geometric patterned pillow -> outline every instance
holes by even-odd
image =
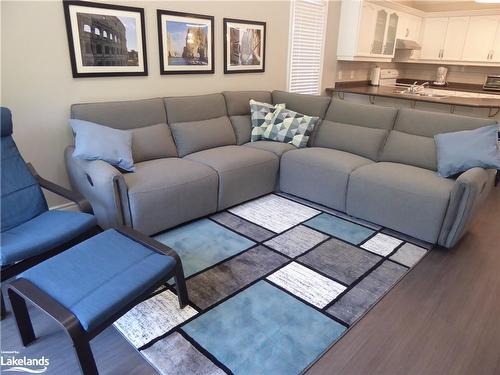
[[[263,138],[284,143],[289,143],[299,148],[306,147],[310,136],[314,128],[319,121],[319,117],[315,117],[306,115],[283,108],[281,108],[276,110],[270,124],[264,131]]]
[[[278,108],[285,108],[285,104],[280,104],[274,105],[266,103],[258,102],[252,99],[250,100],[251,120],[252,129],[251,136],[251,142],[257,141],[261,139],[264,132],[267,127],[270,123],[274,114],[274,111]]]

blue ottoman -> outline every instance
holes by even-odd
[[[188,303],[187,291],[181,261],[177,254],[170,248],[129,228],[107,230],[36,266],[21,274],[19,278],[9,285],[8,292],[17,325],[23,344],[28,345],[36,339],[25,301],[30,302],[57,321],[71,337],[83,374],[98,374],[97,367],[88,342],[173,276],[181,309]]]

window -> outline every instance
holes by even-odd
[[[319,95],[321,88],[321,77],[323,61],[323,55],[325,39],[326,20],[328,5],[327,0],[294,0],[291,4],[291,15],[289,57],[288,84],[288,90],[293,92]]]
[[[84,24],[83,28],[84,32],[92,33],[91,32],[91,28],[88,24]]]
[[[107,33],[104,29],[103,31],[103,35],[101,35],[105,38],[107,38]]]
[[[97,28],[95,28],[94,31],[95,35],[100,35],[100,30]]]

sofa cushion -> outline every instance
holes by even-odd
[[[171,123],[170,126],[177,148],[179,156],[182,157],[188,154],[203,150],[220,146],[233,145],[236,143],[236,138],[231,124],[227,115],[222,117],[204,120],[176,123]]]
[[[399,109],[395,124],[394,130],[406,134],[406,136],[398,134],[388,137],[381,155],[381,160],[391,162],[401,162],[436,171],[437,167],[435,143],[433,137],[440,133],[452,132],[464,130],[470,130],[489,125],[495,122],[490,119],[472,117],[442,113],[409,109]]]
[[[160,98],[126,101],[73,104],[71,107],[71,118],[93,122],[119,129],[132,129],[167,122],[164,103]]]
[[[132,129],[132,149],[133,159],[135,163],[155,159],[173,157],[177,157],[177,151],[170,129],[166,123],[163,123],[140,128]]]
[[[291,144],[287,143],[268,141],[262,140],[264,141],[249,142],[243,145],[246,147],[249,147],[263,150],[271,152],[281,158],[282,154],[288,151],[297,149]]]
[[[250,110],[249,101],[252,99],[259,102],[270,103],[272,102],[271,92],[267,91],[225,91],[222,93],[226,102],[227,112],[229,116],[248,115],[250,114]]]
[[[388,130],[392,129],[397,112],[394,108],[354,103],[345,100],[333,99],[324,120],[318,128],[313,141],[314,146],[331,148],[353,153],[369,158],[373,160],[378,160],[379,154],[388,134]]]
[[[153,234],[190,220],[215,212],[217,207],[217,195],[218,183],[217,174],[207,166],[184,159],[174,158],[166,158],[136,163],[136,173],[123,174],[127,189],[131,221],[134,228],[148,235]]]
[[[341,211],[345,211],[345,201],[347,186],[351,172],[364,165],[372,164],[373,161],[360,156],[345,152],[326,148],[312,147],[303,149],[295,150],[284,153],[281,160],[280,173],[280,187],[281,191],[307,199]]]
[[[183,122],[188,122],[204,120],[227,116],[226,106],[223,94],[212,94],[193,96],[186,96],[170,97],[164,98],[165,107],[167,112],[168,124]]]
[[[2,233],[1,238],[1,266],[8,265],[46,252],[66,243],[89,230],[98,224],[96,218],[92,215],[80,212],[65,211],[57,210],[49,210],[21,224]]]
[[[269,193],[274,190],[279,166],[279,160],[277,156],[270,152],[243,146],[223,146],[187,155],[185,158],[209,166],[218,173],[219,179],[219,188],[218,209],[221,210],[240,203]]]
[[[347,195],[346,213],[368,220],[428,242],[436,243],[449,204],[451,192],[454,186],[454,180],[442,178],[435,173],[426,169],[397,163],[383,162],[361,167],[353,172],[350,177]]]
[[[250,115],[237,115],[233,116],[230,116],[230,120],[234,130],[236,137],[236,142],[239,146],[245,143],[250,142],[251,138],[251,132],[252,128]]]
[[[251,134],[251,141],[257,141],[262,139],[267,128],[271,125],[274,118],[275,118],[276,110],[285,108],[285,104],[277,104],[275,105],[267,103],[259,102],[252,100],[251,99],[250,103],[251,115],[251,123],[252,127]]]
[[[275,90],[272,93],[272,99],[274,104],[285,104],[287,109],[290,109],[297,112],[306,114],[310,116],[315,116],[323,119],[330,102],[330,97],[304,94],[299,94]]]

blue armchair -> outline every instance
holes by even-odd
[[[19,152],[12,136],[12,116],[9,109],[1,107],[0,125],[1,129],[1,214],[0,227],[1,231],[0,240],[1,282],[8,280],[38,263],[63,251],[101,231],[94,216],[91,207],[87,201],[77,193],[59,186],[38,176],[30,164],[26,164]],[[41,188],[46,189],[77,203],[82,212],[55,210],[49,210]],[[2,293],[1,296],[1,318],[5,317],[5,305]]]

